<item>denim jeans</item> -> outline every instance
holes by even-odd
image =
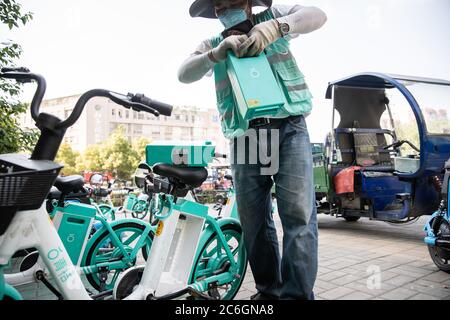
[[[268,124],[255,128],[260,141],[259,131],[263,129],[279,129],[279,171],[272,176],[266,175],[261,175],[261,163],[252,164],[247,162],[243,164],[236,163],[236,155],[233,156],[232,171],[236,192],[238,210],[244,233],[244,240],[257,291],[284,299],[314,299],[313,288],[317,274],[318,262],[318,245],[317,214],[314,192],[312,154],[307,126],[303,116],[288,117],[279,123]],[[278,240],[276,230],[271,211],[271,191],[274,181],[279,216],[281,220],[283,230],[282,255],[280,255]],[[235,138],[230,146],[235,147],[239,138]]]

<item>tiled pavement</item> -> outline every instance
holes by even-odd
[[[426,218],[422,218],[414,224],[395,226],[382,222],[370,221],[366,219],[351,223],[344,220],[323,215],[319,215],[319,270],[314,292],[317,300],[332,299],[352,300],[381,299],[418,299],[422,300],[441,299],[450,300],[450,274],[438,270],[430,259],[426,246],[423,242],[423,228]],[[53,295],[42,285],[31,284],[18,288],[29,299],[51,299]],[[249,267],[242,286],[236,298],[245,300],[255,293],[254,281]],[[275,218],[281,239],[281,227],[277,214]]]
[[[347,300],[392,299],[398,300],[409,299],[430,300],[435,299],[445,299],[450,300],[450,274],[438,270],[431,260],[426,246],[423,242],[423,233],[422,229],[427,219],[425,216],[411,225],[392,225],[382,222],[361,219],[357,222],[347,222],[343,219],[338,219],[324,215],[319,215],[319,271],[314,291],[317,300],[334,300],[338,299]],[[237,299],[247,299],[255,292],[253,279],[249,270]],[[281,227],[279,219],[275,216],[280,240],[281,238]]]

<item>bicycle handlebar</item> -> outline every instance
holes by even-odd
[[[57,128],[67,128],[73,125],[78,119],[83,111],[85,106],[90,99],[94,97],[105,97],[110,99],[114,102],[126,108],[141,112],[141,111],[154,114],[156,116],[163,114],[170,117],[173,107],[169,105],[161,103],[155,103],[150,99],[141,94],[133,94],[129,93],[126,95],[102,89],[93,89],[83,94],[78,100],[72,113],[68,118],[57,125]],[[137,96],[145,98],[141,100],[136,98]]]
[[[136,94],[131,96],[131,101],[136,103],[143,104],[147,106],[155,109],[161,114],[165,116],[170,116],[172,112],[173,108],[173,106],[154,100],[151,99],[142,94]]]
[[[37,82],[37,88],[32,101],[31,106],[31,113],[33,120],[37,121],[39,114],[39,109],[42,101],[45,94],[46,88],[46,82],[43,76],[33,73],[29,72],[29,70],[25,68],[2,68],[0,74],[0,78],[13,79],[23,83],[29,82],[33,81],[33,80]]]
[[[140,112],[141,111],[151,113],[157,116],[161,115],[170,116],[173,110],[173,106],[153,100],[142,94],[133,94],[129,93],[126,95],[102,89],[94,89],[85,93],[79,98],[71,115],[66,119],[55,126],[58,129],[66,129],[74,124],[81,115],[87,102],[94,97],[105,97],[126,108]],[[37,88],[31,104],[31,114],[33,119],[39,124],[39,109],[43,99],[46,89],[46,81],[40,74],[31,73],[27,68],[2,68],[0,74],[0,78],[14,79],[20,82],[26,82],[37,81]]]

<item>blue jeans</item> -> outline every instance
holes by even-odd
[[[253,164],[249,163],[237,164],[234,156],[232,170],[236,191],[238,210],[244,233],[244,240],[257,291],[284,299],[314,299],[313,288],[317,274],[318,262],[318,245],[317,214],[314,192],[312,154],[308,132],[304,116],[288,117],[279,123],[269,124],[255,128],[260,140],[260,129],[279,129],[279,168],[277,173],[272,176],[266,175],[261,175],[261,163]],[[274,181],[279,216],[281,220],[283,231],[283,237],[282,256],[280,256],[277,234],[271,212],[271,191]],[[235,138],[231,146],[235,145],[239,138]]]

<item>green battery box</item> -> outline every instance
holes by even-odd
[[[178,166],[197,167],[206,167],[212,162],[215,155],[215,145],[208,141],[204,142],[157,142],[147,145],[146,150],[146,163],[151,166],[157,163],[165,163]]]
[[[255,118],[276,116],[279,110],[285,103],[285,99],[280,87],[277,82],[266,56],[263,52],[258,56],[254,57],[238,58],[230,51],[226,60],[228,77],[231,83],[235,99],[242,117],[246,120],[250,120]]]

